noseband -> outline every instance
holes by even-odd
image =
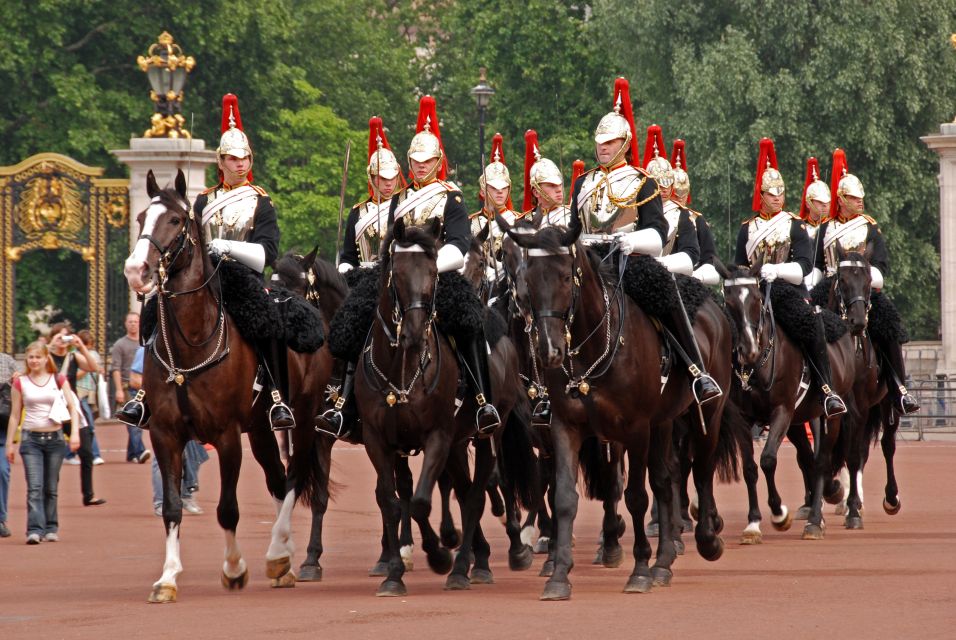
[[[769,391],[773,383],[775,376],[776,353],[775,348],[775,323],[771,301],[771,291],[772,283],[768,282],[766,291],[760,309],[760,314],[756,326],[745,316],[741,308],[741,319],[744,328],[755,328],[758,348],[762,340],[763,329],[767,318],[769,318],[770,328],[770,335],[767,343],[763,348],[757,364],[746,369],[737,362],[734,367],[735,373],[742,383],[742,388],[746,391],[750,389],[749,380],[766,365],[767,361],[771,360],[769,380],[763,391]],[[724,281],[725,298],[727,289],[733,287],[754,286],[758,284],[757,278],[751,277],[732,278]],[[759,287],[756,294],[760,294]]]
[[[195,245],[195,239],[189,235],[189,224],[194,218],[193,212],[187,209],[184,213],[183,223],[177,236],[165,247],[161,246],[151,234],[141,233],[137,238],[146,240],[155,247],[160,255],[158,270],[160,278],[159,286],[161,291],[171,274],[170,266],[176,263],[183,251],[187,246],[187,239],[191,245]]]
[[[853,304],[861,303],[864,305],[865,317],[868,321],[868,315],[871,308],[871,301],[870,297],[864,294],[858,295],[847,301],[844,300],[843,288],[839,283],[839,275],[836,284],[840,313],[841,317],[844,321],[848,320],[848,313]],[[857,260],[843,260],[838,263],[838,275],[840,269],[847,268],[856,268],[868,270],[869,266],[865,262]]]

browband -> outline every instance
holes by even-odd
[[[864,262],[855,260],[845,260],[838,263],[838,267],[842,268],[846,267],[847,268],[857,267],[858,268],[866,268],[867,266]]]
[[[743,277],[739,278],[733,279],[728,279],[724,280],[723,285],[724,287],[741,286],[745,286],[756,285],[758,282],[757,278],[753,277]]]

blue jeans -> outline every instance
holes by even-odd
[[[47,533],[58,531],[58,519],[57,506],[59,474],[64,455],[63,450],[64,435],[61,429],[55,432],[39,433],[28,431],[23,432],[19,450],[23,463],[27,485],[28,516],[27,521],[27,535],[36,534],[42,536]]]
[[[183,474],[181,488],[181,498],[185,499],[191,497],[193,492],[198,490],[198,474],[200,465],[209,459],[208,453],[198,441],[192,440],[185,445],[183,461]],[[157,460],[154,456],[152,465],[153,505],[158,505],[162,503],[164,494],[161,475]]]
[[[126,425],[128,436],[128,441],[126,457],[127,462],[137,460],[146,449],[143,443],[142,434],[142,428]],[[127,400],[131,400],[136,394],[136,391],[127,387],[126,392]]]
[[[10,474],[10,468],[9,463],[6,457],[6,430],[5,428],[0,431],[0,523],[7,522],[7,510]],[[10,417],[5,415],[0,415],[0,421],[5,421]],[[2,423],[6,426],[6,421]]]

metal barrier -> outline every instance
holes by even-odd
[[[921,406],[921,411],[913,416],[908,416],[901,419],[900,432],[916,433],[916,440],[924,440],[927,434],[948,433],[956,433],[956,380],[943,375],[909,378],[906,385],[909,391],[915,395]]]

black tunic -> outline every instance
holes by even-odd
[[[695,263],[695,268],[708,264],[715,265],[716,249],[715,242],[712,230],[709,224],[702,216],[698,216],[695,221],[698,242],[700,250],[700,255],[699,262]]]
[[[345,234],[342,248],[340,254],[340,263],[346,263],[358,268],[360,260],[355,230],[359,217],[359,210],[362,203],[354,205],[350,211],[346,223]]]

